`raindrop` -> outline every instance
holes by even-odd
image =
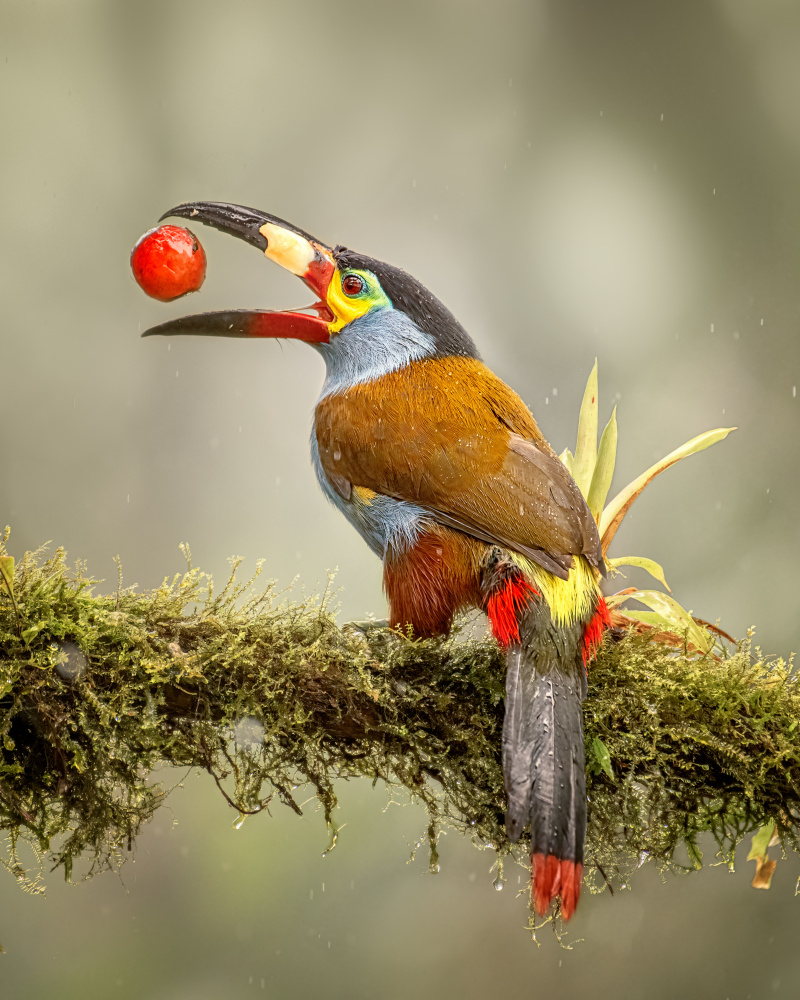
[[[75,643],[70,641],[55,642],[51,648],[54,653],[54,663],[56,671],[63,680],[72,682],[80,679],[86,671],[87,660],[85,655]]]
[[[233,824],[233,828],[237,830],[241,829],[244,823],[246,818],[245,814],[240,813],[238,817]]]
[[[493,886],[495,890],[499,892],[503,890],[504,884],[502,879],[499,875],[493,882]]]
[[[264,743],[265,731],[264,726],[260,720],[252,716],[246,716],[235,723],[233,731],[234,739],[237,747],[245,749],[256,748],[260,747]]]

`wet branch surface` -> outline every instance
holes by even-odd
[[[298,787],[312,785],[330,823],[338,778],[365,777],[403,788],[428,810],[431,865],[435,865],[438,830],[449,824],[503,856],[513,852],[504,832],[504,798],[500,752],[504,686],[504,659],[493,642],[459,639],[412,642],[376,629],[358,637],[338,628],[323,599],[288,606],[253,580],[237,584],[234,569],[224,591],[215,595],[209,579],[194,568],[146,593],[123,590],[99,597],[80,567],[70,570],[60,549],[52,557],[28,553],[14,568],[13,587],[0,581],[0,823],[8,838],[0,859],[25,889],[41,890],[45,871],[61,868],[68,878],[78,860],[85,875],[117,864],[167,795],[150,774],[165,765],[207,770],[229,805],[247,815],[281,803],[300,813]],[[746,642],[701,657],[673,650],[634,632],[609,636],[591,667],[585,713],[589,806],[587,857],[591,888],[602,888],[606,878],[625,877],[647,858],[671,870],[691,870],[703,864],[697,838],[708,832],[727,859],[745,834],[774,820],[785,849],[797,850],[800,807],[800,691],[790,663],[763,656]]]

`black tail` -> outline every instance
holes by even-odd
[[[503,765],[508,804],[506,823],[509,838],[515,842],[530,822],[533,898],[537,912],[543,916],[556,896],[561,895],[563,919],[569,919],[575,909],[580,891],[587,814],[582,709],[582,702],[586,694],[586,675],[581,651],[585,622],[561,627],[553,623],[546,602],[539,600],[528,607],[520,623],[520,642],[510,646],[507,655],[506,701],[503,734]]]

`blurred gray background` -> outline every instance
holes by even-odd
[[[720,425],[740,427],[727,441],[671,470],[648,489],[618,535],[612,555],[645,554],[661,562],[678,601],[739,636],[752,624],[765,651],[788,654],[797,644],[799,354],[797,281],[800,262],[800,7],[790,0],[673,0],[669,3],[569,0],[407,0],[403,3],[155,2],[0,0],[1,250],[0,526],[10,522],[12,554],[52,540],[113,588],[120,554],[126,583],[150,587],[183,568],[179,542],[220,582],[230,555],[266,559],[266,575],[312,593],[336,566],[342,620],[384,610],[378,561],[319,494],[308,459],[310,416],[322,380],[322,362],[302,343],[139,340],[139,332],[174,315],[227,307],[291,307],[308,301],[301,284],[243,244],[202,228],[209,273],[201,293],[167,306],[145,298],[129,274],[132,243],[171,205],[194,199],[234,201],[272,211],[321,237],[404,266],[438,294],[472,333],[488,363],[527,400],[554,448],[573,446],[582,391],[595,356],[599,359],[602,420],[617,402],[621,439],[615,488],[694,434]],[[750,890],[746,846],[733,877],[722,866],[665,882],[645,868],[627,892],[583,899],[566,952],[545,932],[541,948],[529,942],[515,869],[503,894],[492,890],[491,857],[451,834],[442,841],[442,873],[429,877],[423,858],[405,863],[426,822],[415,806],[390,807],[385,788],[343,786],[340,846],[322,861],[327,838],[321,814],[262,816],[233,831],[233,815],[204,780],[190,776],[137,843],[134,864],[76,887],[52,884],[46,900],[24,896],[8,877],[0,881],[0,990],[3,996],[153,997],[476,997],[538,993],[619,998],[796,996],[799,988],[797,860],[779,864],[770,893]]]

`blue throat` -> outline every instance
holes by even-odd
[[[434,339],[431,335],[419,329],[405,312],[389,307],[382,307],[371,311],[347,325],[327,343],[316,343],[312,345],[322,356],[326,365],[326,377],[320,397],[343,392],[351,385],[367,382],[404,367],[412,361],[434,356],[437,352]]]
[[[414,361],[437,354],[433,336],[419,329],[406,313],[389,306],[371,311],[348,325],[328,343],[313,344],[326,362],[326,378],[319,398],[343,393],[354,384],[365,383],[400,369]],[[345,500],[331,486],[321,466],[315,431],[311,432],[312,462],[322,491],[330,502],[342,512],[376,554],[383,560],[391,551],[403,551],[414,544],[427,518],[426,512],[415,504],[378,495],[366,505],[354,490],[351,500]]]

